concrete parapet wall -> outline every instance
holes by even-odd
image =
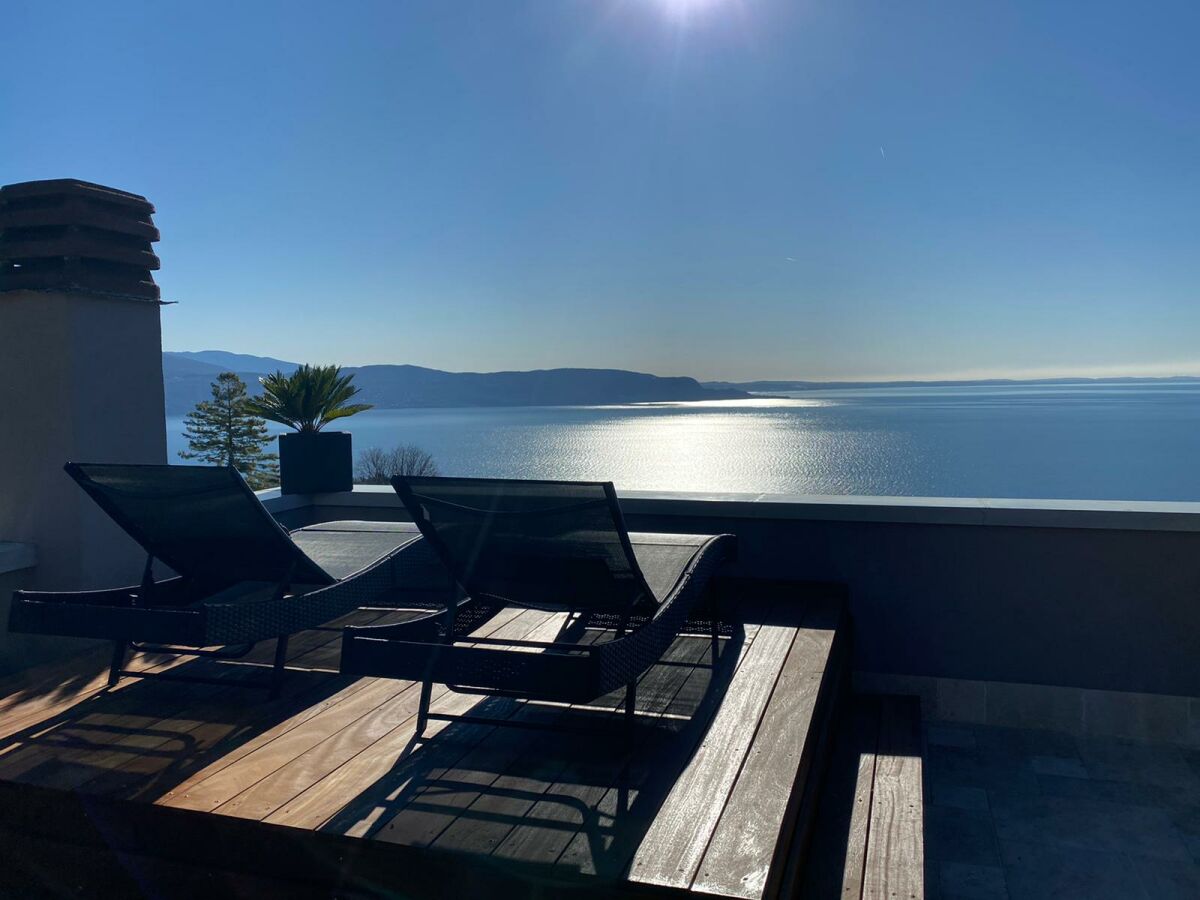
[[[622,503],[631,529],[738,534],[741,540],[736,573],[747,576],[845,582],[855,625],[855,669],[866,674],[1063,687],[1096,691],[1200,698],[1200,504],[847,497],[818,498],[747,495],[652,494],[622,493]],[[387,488],[359,488],[352,493],[282,498],[263,493],[268,505],[288,525],[339,519],[406,519],[398,498]]]

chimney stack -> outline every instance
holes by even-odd
[[[99,587],[136,581],[144,555],[61,471],[67,461],[162,463],[167,460],[162,370],[159,289],[150,273],[160,267],[152,245],[160,236],[151,219],[155,207],[142,196],[78,180],[64,179],[0,186],[0,539],[36,544],[38,587],[61,589]]]

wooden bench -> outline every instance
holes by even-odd
[[[832,756],[816,814],[815,825],[799,896],[813,900],[832,898],[883,900],[919,900],[924,897],[923,799],[919,701],[915,697],[855,695],[844,710],[833,745]]]

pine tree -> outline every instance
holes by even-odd
[[[213,464],[235,466],[251,487],[256,490],[276,485],[278,481],[278,460],[276,454],[266,452],[264,447],[272,441],[263,419],[254,415],[249,408],[246,384],[234,373],[226,372],[220,374],[212,386],[212,399],[198,402],[195,407],[185,418],[185,433],[189,449],[178,454],[185,459],[198,459]]]

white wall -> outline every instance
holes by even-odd
[[[61,470],[67,461],[158,463],[167,461],[161,353],[160,308],[158,303],[71,293],[16,291],[0,293],[0,540],[28,542],[37,546],[36,587],[43,589],[95,588],[138,581],[144,555]]]

